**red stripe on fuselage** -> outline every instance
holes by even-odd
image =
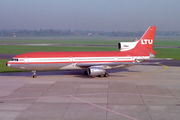
[[[51,58],[68,57],[120,57],[137,56],[149,56],[149,53],[144,52],[143,50],[139,51],[134,50],[130,50],[131,51],[111,51],[95,52],[34,52],[21,54],[14,57],[15,58]]]

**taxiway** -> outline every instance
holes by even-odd
[[[171,120],[169,119],[179,120],[180,116],[179,112],[180,108],[180,61],[176,61],[177,64],[170,62],[165,65],[157,65],[151,66],[145,65],[133,66],[128,68],[116,70],[110,70],[108,71],[110,75],[108,78],[91,77],[83,75],[83,71],[59,71],[37,72],[38,78],[33,79],[30,72],[6,73],[0,73],[0,119],[3,120]]]

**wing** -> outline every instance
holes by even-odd
[[[135,65],[148,65],[152,64],[150,65],[155,64],[160,64],[160,62],[144,62],[140,63],[136,62],[113,62],[111,63],[77,63],[76,65],[80,67],[87,68],[93,66],[101,67],[105,69],[119,68],[122,67],[130,66]]]

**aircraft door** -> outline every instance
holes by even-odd
[[[24,65],[20,67],[22,67],[24,69],[28,68],[29,59],[28,58],[24,58]]]
[[[114,62],[118,62],[118,57],[114,57]]]
[[[24,58],[24,64],[28,64],[29,63],[29,59],[28,58]]]
[[[73,58],[71,56],[69,59],[70,64],[71,63],[73,63]]]

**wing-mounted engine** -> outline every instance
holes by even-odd
[[[106,73],[106,70],[102,69],[104,68],[94,67],[89,67],[87,71],[87,72],[89,76],[93,76],[94,77],[103,75],[103,77]]]
[[[137,41],[133,42],[122,42],[118,43],[118,49],[121,51],[125,51],[133,49],[137,44],[139,42]]]

